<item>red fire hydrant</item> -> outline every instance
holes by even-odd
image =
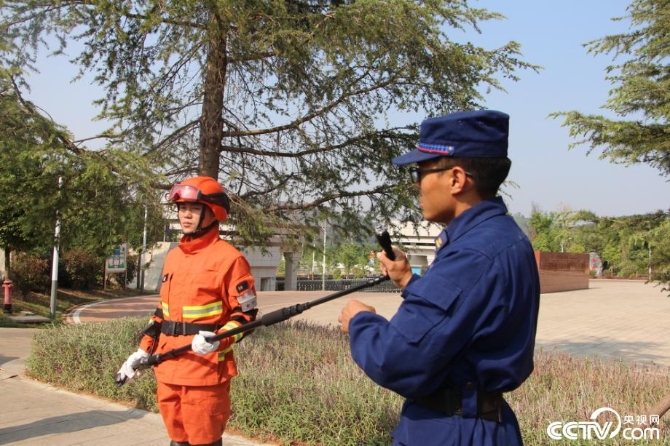
[[[4,292],[4,301],[3,312],[7,314],[12,314],[12,298],[13,284],[11,280],[4,280],[3,284]]]

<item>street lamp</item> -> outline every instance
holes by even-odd
[[[52,279],[50,301],[50,315],[51,319],[55,318],[56,312],[56,303],[58,283],[58,272],[59,250],[60,228],[61,227],[60,212],[58,208],[56,211],[56,223],[54,241],[52,264]],[[63,181],[62,177],[58,176],[58,193],[60,196],[60,191],[62,187]]]
[[[326,246],[327,236],[326,232],[327,224],[328,223],[324,222],[323,229],[324,234],[323,235],[323,253],[322,274],[322,291],[325,291],[325,287],[326,265]]]
[[[143,237],[143,241],[141,254],[139,259],[140,269],[140,291],[139,289],[140,294],[143,294],[144,288],[144,267],[146,251],[147,233],[147,222],[148,212],[147,207],[148,206],[144,205],[144,216]]]

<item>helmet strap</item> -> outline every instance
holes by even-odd
[[[215,219],[211,224],[205,227],[200,227],[200,223],[197,229],[193,232],[187,235],[192,238],[197,238],[205,234],[210,231],[213,227],[218,226],[219,222]]]

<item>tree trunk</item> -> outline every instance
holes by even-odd
[[[198,171],[200,175],[208,176],[218,179],[219,165],[219,155],[223,134],[223,119],[222,115],[226,77],[227,62],[226,45],[226,36],[218,19],[215,15],[212,20],[217,22],[216,31],[212,31],[209,39],[207,60],[205,68],[202,112],[200,119],[200,149]]]
[[[5,248],[4,251],[4,260],[5,264],[4,279],[7,280],[11,280],[10,272],[11,268],[11,251],[9,248]]]

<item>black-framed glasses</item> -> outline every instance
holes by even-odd
[[[423,169],[416,167],[410,168],[409,171],[410,176],[413,183],[420,183],[422,178],[422,174],[425,173],[447,171],[452,169],[456,166],[449,166],[451,167],[427,168]],[[466,176],[473,177],[472,173],[465,172]]]
[[[451,166],[452,167],[429,168],[422,169],[417,167],[410,168],[409,171],[410,176],[413,183],[420,183],[422,178],[422,174],[427,173],[445,171],[451,170],[455,166]]]

